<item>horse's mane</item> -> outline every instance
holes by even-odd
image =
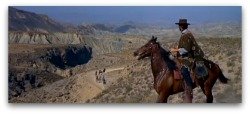
[[[161,47],[159,43],[158,43],[160,50],[160,52],[163,58],[166,63],[169,70],[172,71],[176,69],[176,65],[175,61],[174,61],[169,58],[170,52],[165,50],[165,49]]]

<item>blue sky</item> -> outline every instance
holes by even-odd
[[[179,18],[187,18],[190,23],[218,22],[230,21],[241,22],[242,15],[241,6],[16,6],[15,8],[37,13],[41,14],[45,14],[52,18],[62,22],[77,24],[84,23],[122,23],[130,21],[136,22],[147,23],[173,23],[177,22]]]

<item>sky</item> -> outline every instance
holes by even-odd
[[[124,23],[129,21],[143,23],[153,23],[151,24],[157,23],[161,24],[162,23],[173,23],[178,22],[179,18],[187,18],[189,23],[194,24],[198,23],[211,22],[229,22],[227,21],[241,22],[242,15],[241,6],[15,6],[15,8],[36,13],[41,14],[45,14],[54,19],[58,21],[63,22],[75,24],[90,23]]]

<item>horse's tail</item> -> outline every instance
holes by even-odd
[[[220,82],[224,83],[225,85],[229,80],[229,79],[225,77],[221,70],[220,69],[219,78]]]

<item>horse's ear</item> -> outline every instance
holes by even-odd
[[[157,37],[155,37],[154,39],[156,42],[157,38]]]
[[[157,38],[158,37],[152,36],[151,40],[156,42]]]
[[[152,36],[151,40],[155,40],[153,39],[156,37]]]

